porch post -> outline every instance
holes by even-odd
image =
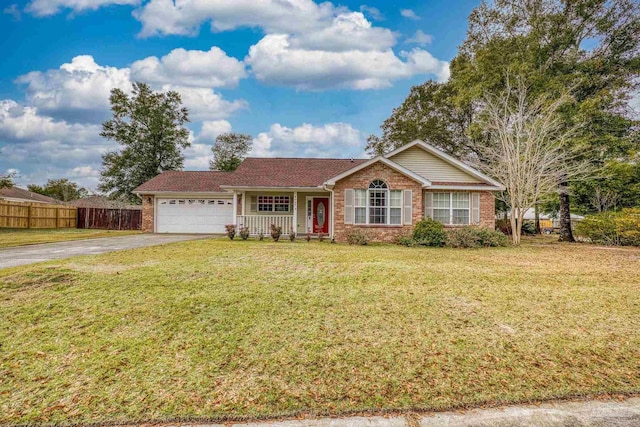
[[[232,206],[233,212],[233,217],[232,215],[233,220],[233,224],[237,226],[237,194],[235,190],[233,192]]]
[[[297,191],[295,191],[293,197],[293,213],[292,224],[293,232],[297,234],[297,220],[298,202]],[[287,231],[291,233],[291,230]]]
[[[241,205],[242,216],[245,216],[246,214],[246,191],[243,191],[242,194],[242,207]]]

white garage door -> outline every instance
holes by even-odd
[[[157,200],[157,217],[156,222],[157,232],[162,233],[225,233],[225,225],[233,222],[233,208],[231,199],[192,199],[165,198]]]

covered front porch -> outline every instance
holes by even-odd
[[[283,235],[289,235],[292,231],[299,235],[329,235],[333,232],[331,215],[332,197],[331,192],[319,188],[307,189],[278,189],[266,188],[264,189],[233,189],[234,195],[233,199],[236,205],[234,209],[234,223],[238,229],[246,227],[251,235],[256,236],[260,234],[269,235],[272,224],[281,227]]]

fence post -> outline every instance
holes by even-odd
[[[31,218],[32,214],[31,209],[32,205],[31,202],[28,206],[28,214],[27,219],[28,223],[27,224],[27,228],[30,229],[31,227]]]
[[[56,221],[55,226],[56,229],[59,228],[59,215],[60,207],[56,207],[56,211],[55,220]]]

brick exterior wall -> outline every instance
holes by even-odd
[[[480,226],[495,230],[495,195],[491,192],[483,191],[480,195]]]
[[[154,216],[155,196],[151,195],[142,195],[142,232],[154,232]],[[150,199],[150,201],[147,200]]]
[[[390,168],[383,163],[377,162],[337,182],[334,188],[335,212],[334,237],[337,242],[345,242],[349,233],[355,229],[366,230],[371,236],[373,241],[384,242],[393,242],[398,236],[410,233],[414,224],[423,217],[422,206],[422,188],[421,184]],[[412,190],[412,225],[401,226],[397,225],[378,225],[344,224],[344,189],[367,189],[374,179],[380,179],[387,183],[390,190]]]

